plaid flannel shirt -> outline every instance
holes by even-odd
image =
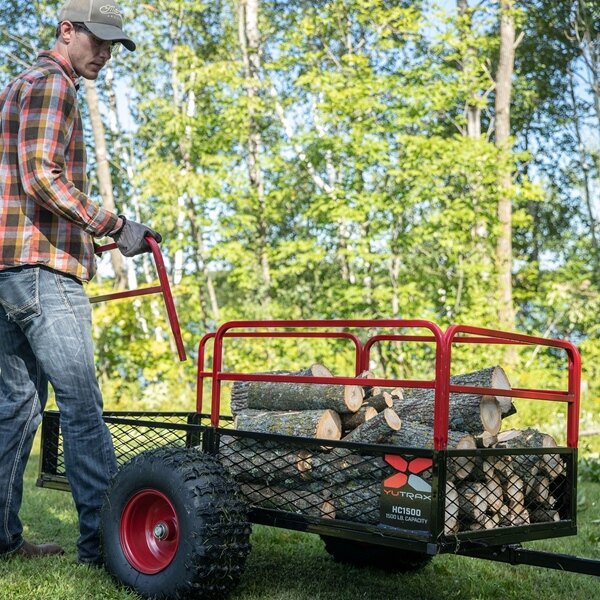
[[[77,103],[77,76],[67,60],[53,50],[39,53],[37,62],[10,83],[0,96],[0,270],[25,265],[44,265],[87,282],[95,273],[94,237],[105,236],[116,227],[117,216],[94,203],[87,195],[86,155],[82,123]]]

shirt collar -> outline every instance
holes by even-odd
[[[46,50],[48,51],[43,51],[38,54],[38,60],[43,59],[48,59],[58,64],[77,89],[79,88],[80,79],[74,70],[69,61],[55,50]]]

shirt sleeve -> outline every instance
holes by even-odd
[[[23,90],[20,100],[20,121],[18,137],[18,160],[22,184],[26,193],[47,210],[74,223],[93,236],[100,237],[106,235],[116,227],[117,216],[98,205],[68,180],[66,172],[66,151],[78,112],[76,94],[72,84],[59,74],[52,74],[34,82]]]

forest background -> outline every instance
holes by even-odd
[[[189,410],[194,407],[197,346],[202,335],[231,319],[424,318],[443,326],[462,323],[567,339],[577,344],[583,356],[582,449],[591,456],[599,451],[598,418],[600,411],[600,6],[599,0],[412,0],[158,0],[143,2],[120,0],[128,34],[139,44],[136,53],[117,52],[97,82],[82,81],[80,95],[87,131],[93,199],[160,230],[186,346],[193,360],[177,363],[160,299],[111,302],[95,307],[96,362],[109,409]],[[59,1],[0,0],[0,86],[5,84],[53,43]],[[351,374],[352,362],[339,343],[240,341],[228,348],[227,369],[246,370],[299,367],[318,359],[340,375]],[[514,386],[565,388],[567,364],[564,354],[532,348],[510,352],[494,347],[458,352],[456,370],[503,364]],[[378,376],[432,377],[432,353],[428,345],[379,344],[373,367]],[[88,292],[139,287],[155,277],[149,257],[127,262],[115,253],[102,258],[100,271]],[[553,403],[520,401],[514,424],[540,426],[564,443],[565,409]]]

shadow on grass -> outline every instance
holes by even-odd
[[[461,599],[468,600],[497,598],[519,600],[563,600],[597,596],[593,592],[598,580],[592,577],[525,566],[513,566],[481,560],[449,555],[438,556],[427,566],[416,573],[392,574],[372,568],[361,569],[334,561],[326,552],[319,536],[255,526],[252,538],[253,547],[240,587],[232,596],[232,600],[424,600]]]

